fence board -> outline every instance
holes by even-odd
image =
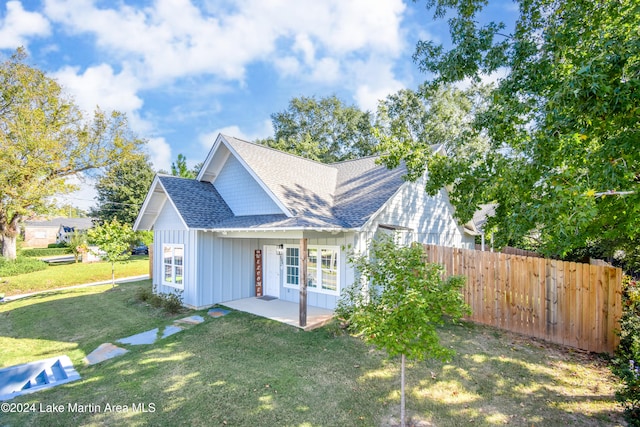
[[[429,262],[436,262],[445,265],[445,276],[457,274],[468,277],[463,293],[465,302],[472,308],[471,320],[588,351],[613,353],[620,339],[613,331],[618,328],[622,310],[621,301],[621,289],[622,271],[618,268],[585,264],[499,253],[476,251],[426,245],[425,249]]]

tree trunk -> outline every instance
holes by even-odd
[[[2,238],[2,255],[5,259],[10,260],[16,260],[16,240],[17,240],[15,235],[11,236],[3,235]]]
[[[18,222],[21,218],[17,215],[15,215],[9,220],[0,211],[0,241],[2,244],[2,256],[6,259],[11,260],[15,260],[17,254],[16,249],[16,245],[18,233]]]
[[[115,264],[116,263],[112,262],[112,289],[115,288]]]
[[[401,411],[400,418],[401,418],[400,422],[401,427],[406,427],[405,418],[405,356],[403,353],[401,356]]]

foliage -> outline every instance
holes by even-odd
[[[50,249],[57,249],[68,248],[69,245],[65,242],[60,242],[58,243],[51,243],[47,245],[47,248]]]
[[[152,246],[154,237],[153,231],[141,230],[142,231],[137,231],[135,232],[135,236],[134,238],[135,242],[140,243],[149,247]]]
[[[45,269],[49,266],[45,262],[27,257],[21,256],[13,260],[8,260],[4,257],[0,257],[0,277],[6,277],[15,276]]]
[[[275,132],[274,137],[256,141],[261,144],[324,163],[329,163],[361,157],[373,154],[376,141],[371,128],[372,116],[370,112],[364,112],[351,105],[345,105],[336,95],[318,99],[314,97],[303,97],[291,99],[287,110],[270,115]]]
[[[102,259],[111,263],[112,267],[112,285],[115,286],[115,263],[124,261],[130,258],[130,254],[129,250],[135,235],[129,224],[122,224],[115,218],[109,222],[106,222],[93,228],[88,230],[88,238],[89,242],[98,246],[101,251],[99,254]]]
[[[434,146],[442,145],[448,155],[460,160],[465,159],[470,165],[480,161],[484,152],[488,149],[488,141],[484,136],[475,132],[472,125],[475,115],[487,108],[488,96],[491,86],[474,85],[464,90],[448,85],[434,87],[424,84],[416,91],[405,89],[389,96],[379,103],[375,129],[380,142],[377,148],[382,155],[382,160],[388,167],[395,168],[404,160],[408,171],[407,176],[411,181],[422,177]],[[464,139],[465,145],[459,144]]]
[[[71,252],[74,256],[75,263],[77,263],[79,259],[82,255],[87,249],[87,236],[85,232],[79,232],[78,230],[74,230],[73,234],[70,237],[68,245]]]
[[[458,275],[442,280],[443,267],[437,264],[428,263],[422,246],[415,244],[408,247],[403,247],[396,244],[391,236],[381,236],[372,241],[370,256],[350,254],[349,259],[360,275],[361,280],[357,281],[350,287],[346,296],[340,300],[338,312],[347,315],[347,320],[353,330],[361,334],[366,341],[386,350],[391,357],[404,354],[411,359],[422,360],[430,357],[446,358],[452,355],[449,350],[439,345],[436,326],[444,323],[446,319],[459,319],[468,312],[468,307],[464,304],[460,290],[464,284],[464,277]]]
[[[102,220],[109,221],[115,218],[120,222],[133,225],[146,196],[155,174],[147,157],[143,155],[139,155],[115,164],[108,168],[104,174],[99,179],[96,185],[98,203],[98,207],[92,211],[92,215]]]
[[[349,254],[349,262],[354,265],[360,275],[360,281],[356,281],[340,300],[338,313],[345,315],[351,329],[362,336],[364,340],[387,351],[390,357],[402,355],[401,387],[401,421],[404,426],[404,358],[423,360],[429,358],[445,359],[453,355],[453,351],[440,344],[436,326],[444,324],[446,320],[457,320],[470,311],[464,302],[461,291],[466,278],[459,276],[442,279],[443,267],[437,264],[428,263],[423,246],[416,244],[406,247],[398,246],[391,236],[381,236],[372,242],[370,254]]]
[[[624,407],[627,420],[631,426],[640,426],[640,282],[631,280],[630,276],[625,276],[623,287],[623,314],[620,320],[620,342],[611,370],[623,381],[616,393],[616,397]]]
[[[57,82],[40,71],[25,64],[24,50],[19,49],[10,59],[0,64],[0,238],[3,242],[3,255],[12,260],[16,255],[16,237],[19,233],[18,224],[25,217],[33,213],[46,213],[51,196],[77,189],[66,180],[75,175],[111,165],[129,157],[140,148],[143,142],[131,135],[125,115],[117,112],[109,114],[97,109],[91,120],[86,119],[70,97],[66,96]]]
[[[184,309],[183,304],[183,290],[176,290],[175,292],[166,294],[159,293],[155,284],[153,288],[145,286],[138,289],[136,293],[136,299],[157,308],[161,308],[168,314],[175,314],[180,312]]]
[[[191,179],[195,179],[199,173],[203,165],[202,162],[196,164],[193,169],[189,169],[186,162],[186,157],[180,153],[177,157],[176,162],[172,162],[171,167],[171,175]]]
[[[82,209],[72,205],[68,203],[63,203],[57,206],[50,206],[47,211],[47,216],[54,217],[80,218],[84,218],[88,216],[87,212]]]
[[[489,149],[474,163],[452,157],[425,156],[430,174],[430,194],[448,184],[457,215],[464,221],[468,220],[481,203],[497,203],[496,214],[488,220],[487,229],[498,229],[494,239],[497,245],[534,233],[545,253],[561,255],[596,238],[632,240],[640,229],[640,151],[636,149],[640,128],[640,48],[637,31],[640,21],[640,4],[633,0],[611,1],[607,0],[562,2],[553,0],[518,0],[520,13],[513,30],[508,33],[504,24],[492,22],[483,24],[480,15],[487,2],[483,0],[426,0],[427,6],[434,7],[436,18],[449,18],[452,47],[449,51],[429,40],[418,43],[414,57],[420,68],[435,75],[431,87],[469,79],[478,81],[484,76],[499,72],[506,74],[491,92],[489,107],[478,113],[473,124],[474,132],[488,137]],[[474,142],[474,133],[462,135],[462,146]],[[611,190],[614,195],[600,195]]]
[[[72,249],[66,246],[59,248],[38,248],[24,249],[19,252],[20,257],[43,257],[59,255],[66,255],[72,253]]]

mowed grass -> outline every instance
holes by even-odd
[[[202,314],[205,322],[151,345],[129,347],[129,354],[92,366],[85,366],[81,359],[101,343],[170,323],[172,319],[134,299],[137,288],[151,285],[147,282],[120,285],[113,291],[107,286],[52,293],[0,305],[0,365],[5,366],[67,353],[83,378],[79,381],[12,400],[15,404],[64,405],[65,413],[38,412],[2,414],[0,425],[19,426],[159,425],[176,426],[376,426],[397,424],[399,409],[399,360],[387,360],[384,354],[341,331],[334,323],[311,333],[241,312],[233,312],[221,318],[210,318],[205,311],[184,313],[180,316]],[[410,363],[407,368],[407,409],[413,420],[438,426],[486,425],[545,426],[599,426],[622,425],[620,410],[613,399],[614,380],[603,359],[480,326],[465,324],[441,329],[442,342],[458,351],[452,361]],[[70,412],[68,404],[91,408],[93,412]],[[133,411],[141,404],[153,412]],[[124,412],[112,410],[119,404]]]
[[[111,264],[107,262],[98,262],[96,263],[74,263],[48,266],[46,269],[16,276],[0,278],[0,294],[4,293],[7,296],[53,289],[82,284],[107,280],[111,280]],[[149,266],[148,255],[138,255],[125,262],[115,264],[115,277],[119,278],[149,274]]]

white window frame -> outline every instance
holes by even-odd
[[[185,267],[184,262],[184,244],[174,244],[162,243],[161,261],[162,269],[161,271],[162,275],[162,285],[168,286],[183,290],[184,288]],[[182,264],[175,264],[175,255],[176,249],[182,249]],[[171,249],[171,262],[166,264],[165,260],[165,249]],[[170,266],[171,270],[171,281],[167,281],[166,278],[167,266]],[[180,283],[176,283],[176,277],[178,277],[176,271],[180,269],[182,270],[181,281]]]
[[[308,245],[307,250],[317,250],[318,258],[315,277],[315,282],[321,285],[315,287],[311,287],[307,283],[307,291],[321,294],[325,294],[335,296],[339,296],[341,291],[340,271],[341,269],[341,251],[339,246],[319,245]],[[334,251],[336,258],[336,290],[323,289],[321,283],[322,277],[321,256],[322,249]],[[285,256],[284,263],[285,274],[284,287],[294,289],[299,289],[299,284],[295,284],[289,283],[288,267],[300,267],[299,257],[297,266],[287,264],[287,248],[296,248],[299,252],[300,247],[296,245],[285,245],[284,258]],[[300,276],[298,271],[298,281]],[[307,278],[309,283],[310,277]]]

